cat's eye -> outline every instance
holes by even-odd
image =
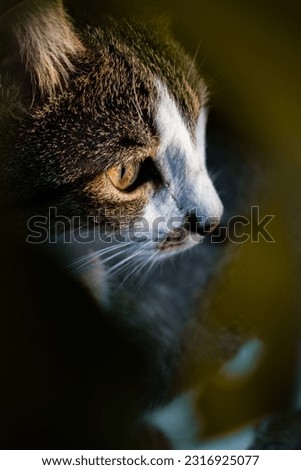
[[[108,170],[108,175],[112,183],[116,188],[120,190],[125,191],[131,187],[135,182],[138,176],[140,168],[140,164],[135,162],[126,165],[122,164],[113,167]]]

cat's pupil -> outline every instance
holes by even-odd
[[[123,179],[126,173],[126,169],[122,164],[120,167],[120,173],[119,178],[122,179]]]
[[[111,168],[108,172],[109,177],[114,186],[118,189],[124,191],[129,190],[131,186],[135,183],[139,174],[140,169],[140,165],[135,163],[131,163],[127,165],[121,164],[117,166]]]

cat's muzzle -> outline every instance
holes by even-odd
[[[163,250],[175,248],[182,244],[187,240],[189,233],[186,228],[182,226],[170,232],[166,237],[160,244],[158,248],[159,250]]]
[[[195,212],[186,216],[184,224],[180,227],[175,229],[168,234],[165,239],[161,242],[159,246],[159,250],[175,249],[178,247],[183,247],[183,245],[191,246],[191,241],[193,245],[194,244],[201,241],[205,236],[210,234],[217,228],[220,223],[220,217],[213,217],[207,218],[205,222],[200,218],[195,215]]]

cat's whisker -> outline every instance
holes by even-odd
[[[208,52],[207,54],[205,54],[202,58],[201,62],[197,64],[197,68],[201,75],[201,70],[207,60],[209,56]],[[207,85],[207,82],[206,83]]]
[[[219,178],[222,173],[222,170],[217,170],[216,166],[210,170],[210,177],[213,183],[215,183],[218,178]]]
[[[122,260],[106,271],[107,276],[108,275],[111,275],[113,271],[114,272],[117,269],[122,266],[129,261],[138,254],[134,253],[132,254],[126,258]],[[118,271],[114,273],[117,275]]]
[[[80,257],[68,264],[68,267],[77,266],[75,265],[80,264],[83,262],[92,260],[100,255],[100,253],[104,253],[105,252],[110,251],[117,248],[117,246],[115,247],[116,246],[112,247],[111,247],[101,250],[94,251],[85,255]]]
[[[79,227],[73,226],[69,231],[69,233],[72,235],[77,234],[75,233],[79,233],[79,231],[88,226],[85,224],[82,225],[78,226]]]
[[[141,271],[149,262],[150,264],[146,270],[138,283],[136,287],[136,291],[138,291],[142,286],[146,280],[150,275],[152,271],[156,265],[159,261],[159,258],[155,255],[157,255],[157,252],[154,252],[152,256],[146,261],[140,270]]]
[[[146,260],[145,258],[139,261],[141,262],[138,264],[138,268],[135,272],[134,274],[133,272],[133,276],[136,275],[134,276],[139,276],[141,272],[146,265],[150,260],[152,258],[147,258]]]
[[[195,53],[191,63],[190,68],[187,75],[186,79],[188,80],[190,76],[192,70],[195,65],[198,53],[199,53],[199,50],[203,40],[203,38],[201,38],[199,42]]]
[[[147,278],[148,272],[150,272],[150,267],[151,269],[152,265],[151,263],[148,267],[148,262],[146,262],[142,265],[141,270],[141,272],[143,268],[144,269],[147,264],[147,268],[143,273],[139,281],[136,285],[135,288],[135,292],[139,291],[139,290],[142,286]]]
[[[132,269],[131,270],[123,280],[119,283],[114,291],[114,295],[115,295],[117,291],[123,287],[126,282],[129,283],[133,280],[138,273],[140,268],[144,263],[144,259],[143,261],[139,260],[133,260],[128,264],[130,265]],[[120,270],[119,275],[120,275],[125,271],[127,270],[129,266],[127,265]]]
[[[148,252],[147,254],[143,254],[141,257],[142,253],[139,253],[138,256],[140,259],[140,261],[138,265],[138,269],[133,273],[131,273],[132,275],[132,277],[137,276],[138,276],[144,267],[150,262],[153,257],[157,255],[157,251],[155,251],[149,256]],[[149,245],[144,248],[146,248],[145,252],[147,250],[152,243],[153,242],[151,242],[146,245]]]
[[[135,264],[135,262],[134,261],[131,267],[134,268],[136,263],[136,268],[129,273],[128,274],[123,280],[118,287],[122,287],[126,282],[131,282],[131,281],[134,277],[138,276],[142,269],[149,260],[151,258],[147,257],[146,261],[144,256],[143,256],[141,261],[141,255],[142,250],[140,250],[141,252],[137,253],[138,259]],[[144,248],[145,249],[149,248],[147,246],[152,242],[147,242]],[[129,267],[127,265],[124,270]]]
[[[138,255],[140,253],[145,250],[145,246],[143,246],[136,251],[126,258],[122,260],[108,270],[106,272],[107,275],[111,275],[115,270],[115,276],[118,274],[118,270],[116,273],[116,269],[117,269],[127,263],[132,259]]]
[[[71,269],[77,272],[84,268],[96,259],[99,258],[106,262],[120,255],[124,250],[129,248],[130,246],[134,247],[136,245],[131,241],[124,242],[111,246],[105,247],[99,250],[96,250],[81,257],[75,260],[68,264],[68,269]],[[111,256],[107,258],[103,256],[117,250],[118,252]],[[147,245],[151,244],[152,242],[153,241],[144,242],[143,249],[147,249]],[[140,250],[136,253],[139,255]],[[140,243],[138,247],[140,248]]]
[[[132,81],[132,86],[134,98],[133,103],[136,109],[140,120],[143,122],[143,116],[140,104],[139,103],[138,97],[136,92],[135,83],[135,79],[134,72],[133,70]]]
[[[115,253],[107,258],[103,257],[102,260],[102,261],[106,263],[107,262],[117,257],[118,256],[119,256],[125,251],[127,251],[125,250],[129,248],[128,247],[124,245],[121,248],[120,246],[120,251],[119,251],[116,253]]]
[[[129,241],[128,243],[124,243],[121,245],[116,245],[104,248],[100,250],[97,250],[93,252],[83,256],[72,262],[68,265],[68,268],[76,271],[81,270],[86,266],[95,260],[95,259],[100,258],[104,255],[116,250],[121,250],[126,248],[131,244]],[[115,255],[119,254],[121,253],[118,253]]]

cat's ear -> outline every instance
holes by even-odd
[[[61,0],[24,0],[8,10],[0,19],[0,75],[12,80],[22,87],[29,87],[32,93],[39,92],[42,96],[51,95],[59,88],[63,87],[68,81],[69,74],[74,70],[74,60],[82,53],[84,48],[74,30],[71,22],[64,11]]]

